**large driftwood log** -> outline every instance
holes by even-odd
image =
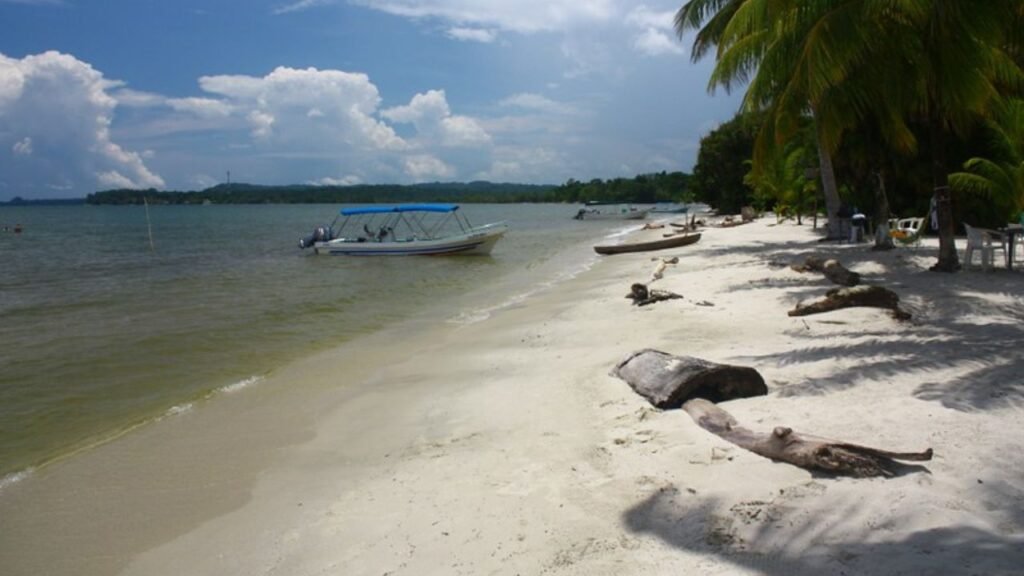
[[[642,306],[666,300],[683,298],[682,295],[669,291],[654,289],[648,289],[647,286],[641,283],[634,283],[631,287],[631,292],[625,297],[632,299],[634,304],[638,306]]]
[[[750,451],[773,460],[786,462],[802,468],[858,477],[894,476],[903,465],[895,461],[926,461],[931,459],[933,453],[931,448],[919,453],[898,453],[842,442],[836,442],[797,433],[786,427],[776,427],[771,434],[756,433],[739,426],[737,421],[728,413],[706,400],[693,398],[681,406],[699,426],[728,441]]]
[[[827,292],[825,298],[805,305],[799,304],[792,310],[788,312],[789,316],[803,316],[831,311],[843,308],[854,307],[876,307],[890,310],[893,317],[898,320],[907,320],[912,316],[898,307],[899,297],[893,292],[883,287],[863,285],[854,287],[833,289]]]
[[[644,349],[630,355],[613,368],[612,374],[624,380],[638,393],[655,406],[662,409],[677,408],[690,398],[704,398],[715,402],[738,398],[767,395],[767,387],[762,377],[755,369],[748,367],[718,364],[698,358],[686,356],[675,356],[652,349]]]
[[[808,256],[802,264],[793,264],[791,267],[794,271],[801,272],[813,271],[820,272],[833,283],[843,286],[855,286],[859,284],[860,280],[860,275],[845,268],[837,261],[833,259],[825,259],[814,256]]]

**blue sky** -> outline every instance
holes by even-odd
[[[487,180],[504,182],[549,183],[693,169],[701,136],[736,113],[740,95],[706,91],[711,62],[690,63],[688,38],[676,39],[671,19],[680,2],[607,0],[180,0],[0,0],[0,198],[64,198],[115,187],[151,187],[181,190],[200,189],[226,180],[267,184],[336,184]]]

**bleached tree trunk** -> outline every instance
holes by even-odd
[[[889,233],[888,221],[890,210],[885,186],[884,173],[880,170],[877,174],[878,180],[878,185],[875,195],[876,203],[875,226],[875,241],[874,250],[889,250],[894,248],[893,240]]]
[[[828,222],[829,238],[838,238],[841,229],[839,224],[838,215],[840,207],[840,200],[835,178],[834,170],[830,155],[822,141],[820,133],[816,129],[816,136],[819,159],[820,173]]]

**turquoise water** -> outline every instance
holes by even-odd
[[[297,248],[297,241],[319,224],[330,222],[338,207],[322,205],[261,205],[257,206],[153,206],[148,209],[155,250],[150,249],[145,208],[80,206],[0,208],[0,225],[22,224],[25,232],[0,234],[0,476],[31,467],[223,389],[242,385],[283,364],[414,317],[466,320],[592,262],[591,241],[622,229],[625,224],[573,221],[576,207],[567,205],[466,205],[462,210],[475,225],[504,219],[512,228],[489,256],[366,258],[316,256]]]

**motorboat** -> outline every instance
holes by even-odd
[[[299,248],[312,248],[316,254],[360,256],[436,255],[451,254],[489,254],[497,241],[507,232],[508,227],[503,221],[474,227],[456,204],[402,204],[398,205],[376,205],[342,208],[330,226],[318,226],[312,234],[299,240]]]
[[[688,205],[668,204],[658,204],[651,209],[651,213],[662,214],[684,214],[688,213],[689,209]]]
[[[637,220],[646,218],[650,208],[638,208],[628,204],[618,203],[588,202],[580,209],[573,218],[579,220]]]

